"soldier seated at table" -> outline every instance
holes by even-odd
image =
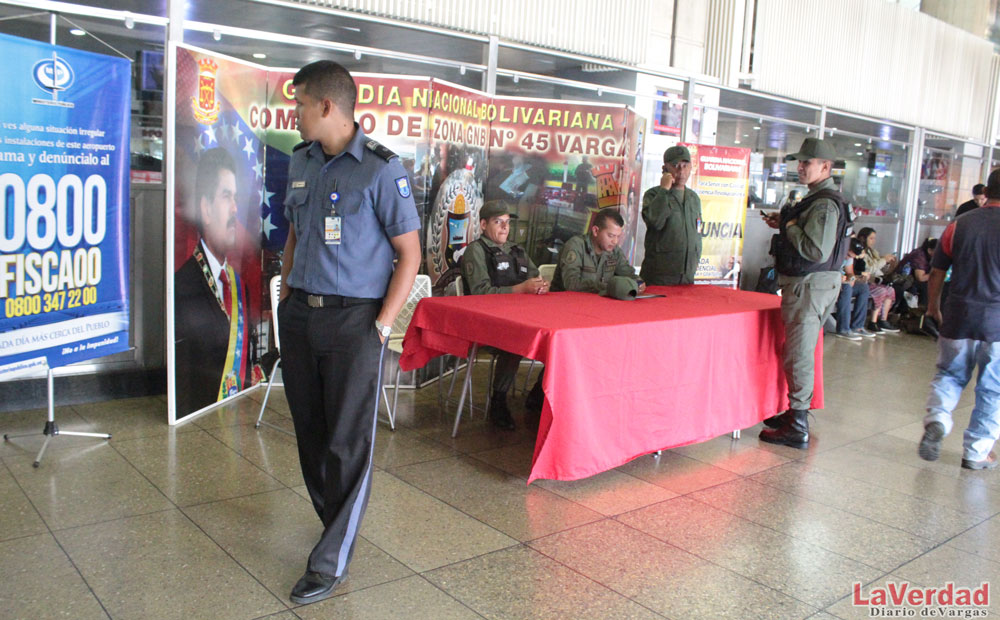
[[[511,218],[508,204],[502,201],[489,201],[480,210],[481,236],[467,247],[462,258],[462,279],[466,293],[475,295],[516,293],[543,294],[549,291],[549,283],[539,276],[539,271],[521,247],[508,240]],[[514,430],[515,424],[507,404],[507,394],[516,376],[521,356],[506,352],[500,352],[495,363],[488,417],[493,426],[506,430]]]
[[[645,290],[645,284],[638,280],[634,269],[618,245],[623,236],[624,220],[616,208],[604,208],[594,216],[589,233],[576,235],[565,243],[560,252],[552,284],[552,291],[592,292],[619,298],[630,298]]]

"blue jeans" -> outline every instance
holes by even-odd
[[[938,421],[944,426],[945,434],[950,433],[953,424],[951,415],[974,371],[978,365],[975,405],[963,441],[964,451],[963,458],[975,461],[986,459],[1000,434],[1000,347],[1000,342],[986,342],[967,339],[955,340],[940,337],[938,341],[939,355],[927,402],[927,414],[924,419],[924,425]]]
[[[868,302],[870,294],[867,282],[856,281],[853,285],[846,282],[842,284],[840,294],[837,301],[836,315],[838,332],[843,333],[863,328],[868,311]]]

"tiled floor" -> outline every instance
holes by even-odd
[[[394,618],[417,619],[512,618],[868,618],[868,610],[853,606],[849,595],[855,581],[870,586],[905,580],[921,586],[1000,584],[1000,473],[961,471],[961,434],[972,406],[971,386],[956,413],[956,433],[946,439],[940,461],[926,464],[915,455],[936,348],[928,338],[889,335],[862,344],[828,338],[825,357],[828,408],[815,415],[811,449],[800,451],[758,443],[756,427],[735,442],[727,436],[640,459],[584,481],[525,484],[533,446],[530,432],[495,433],[479,417],[463,421],[457,440],[450,437],[451,415],[438,410],[436,385],[401,395],[398,431],[379,425],[374,489],[350,575],[333,599],[299,608],[286,598],[321,528],[301,482],[294,439],[273,429],[253,429],[263,389],[179,428],[166,426],[165,399],[158,397],[58,408],[61,428],[113,432],[111,442],[65,437],[55,440],[38,470],[30,466],[41,440],[23,437],[0,447],[0,618]],[[0,415],[0,432],[15,433],[39,429],[44,411]],[[276,388],[268,405],[268,419],[290,428],[284,394]]]

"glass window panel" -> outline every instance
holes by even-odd
[[[705,85],[698,85],[696,92],[713,90],[718,92],[717,101],[719,107],[728,108],[748,113],[779,118],[806,124],[817,124],[819,116],[818,109],[795,104],[795,103],[757,96],[750,91],[713,88]]]
[[[587,102],[621,104],[635,106],[636,96],[605,91],[599,92],[584,86],[578,87],[535,79],[521,77],[515,82],[513,76],[499,75],[497,79],[496,94],[502,96],[512,96]]]
[[[833,112],[828,112],[824,129],[833,129],[844,132],[862,135],[878,141],[895,141],[907,143],[911,142],[911,130],[890,124],[865,119],[861,119]]]
[[[186,17],[190,20],[289,35],[349,45],[355,45],[469,63],[485,64],[486,38],[469,38],[453,36],[322,12],[253,2],[202,1],[190,2]],[[267,49],[261,49],[262,53],[269,53]]]
[[[204,32],[186,31],[185,42],[191,45],[269,67],[293,69],[317,60],[327,59],[336,61],[352,72],[368,72],[440,78],[463,86],[479,89],[483,87],[483,70],[467,66],[463,74],[461,68],[436,62],[430,57],[427,62],[396,58],[373,54],[362,54],[358,59],[353,52],[253,40],[224,34],[216,41],[211,33]],[[253,53],[266,53],[266,59],[255,59]]]
[[[817,129],[785,123],[737,115],[731,113],[705,109],[703,117],[703,131],[698,143],[748,148],[752,151],[749,206],[753,208],[778,208],[787,201],[790,193],[797,190],[800,198],[807,191],[806,187],[798,182],[797,169],[794,162],[785,162],[786,155],[797,151],[806,137],[814,136]]]
[[[837,152],[834,174],[840,179],[841,190],[851,203],[859,217],[868,216],[899,218],[901,214],[901,205],[905,204],[909,153],[909,146],[872,139],[868,140],[830,130],[824,138],[833,144]]]
[[[975,184],[983,182],[982,171],[984,149],[980,146],[946,138],[928,136],[925,140],[925,147],[922,159],[918,203],[918,219],[924,224],[952,219],[957,206],[971,198],[971,189]]]

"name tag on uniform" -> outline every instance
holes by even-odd
[[[324,237],[326,245],[338,245],[341,243],[342,219],[340,216],[325,216],[325,230]]]
[[[509,267],[509,262],[505,261],[504,261],[497,264],[497,269],[500,270],[507,270]]]
[[[291,184],[291,188],[294,189],[302,188],[306,187],[306,182],[304,181],[295,181],[293,180]]]

